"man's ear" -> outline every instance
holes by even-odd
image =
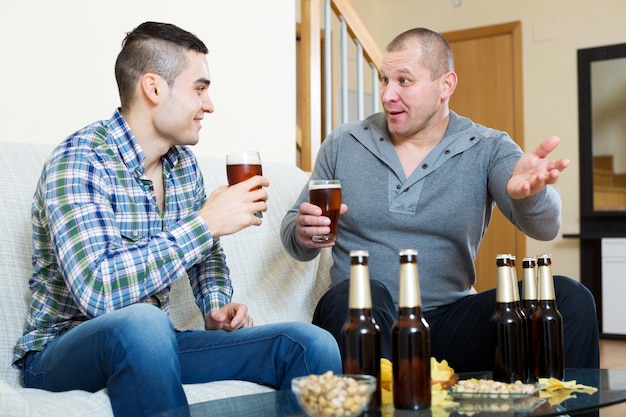
[[[145,73],[141,78],[140,83],[141,89],[143,94],[147,100],[154,104],[158,104],[161,99],[161,94],[164,94],[163,87],[164,79],[155,73]]]
[[[445,99],[449,98],[453,94],[458,82],[457,74],[451,70],[443,76],[440,80],[442,98]]]

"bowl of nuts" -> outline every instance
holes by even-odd
[[[370,402],[371,396],[376,388],[376,378],[368,375],[334,374],[331,370],[322,375],[312,375],[294,378],[291,385],[292,390],[304,412],[310,417],[355,417],[360,415]]]

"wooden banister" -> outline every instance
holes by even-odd
[[[306,171],[311,171],[321,142],[321,36],[320,32],[321,26],[321,0],[301,0],[300,42],[301,66],[300,74],[301,78],[301,93],[299,106],[300,112],[300,130],[301,134],[300,163],[300,168]]]
[[[299,27],[300,49],[300,69],[301,89],[299,95],[299,113],[300,125],[298,131],[299,137],[300,167],[306,171],[312,170],[320,146],[323,139],[322,134],[323,109],[322,102],[322,51],[321,44],[322,0],[301,0],[301,21]],[[382,52],[360,18],[349,0],[331,0],[330,5],[335,16],[342,18],[346,24],[349,36],[360,44],[363,50],[363,55],[367,63],[379,71],[382,60]],[[331,82],[331,79],[323,82]]]
[[[336,16],[341,17],[345,20],[350,35],[353,40],[358,40],[362,46],[364,51],[364,55],[367,61],[375,66],[377,70],[380,70],[380,66],[382,62],[382,51],[370,33],[367,29],[349,0],[331,0],[331,7]]]

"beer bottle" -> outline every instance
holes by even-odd
[[[536,262],[534,258],[530,257],[525,257],[522,262],[523,273],[522,286],[522,308],[526,314],[532,317],[537,308],[537,301],[538,297],[537,290],[537,285]]]
[[[521,309],[520,295],[519,291],[517,275],[516,262],[516,256],[508,254],[509,259],[510,263],[511,271],[511,278],[513,295],[517,309]]]
[[[523,335],[523,322],[515,302],[511,275],[510,256],[501,254],[496,256],[497,274],[496,303],[495,311],[491,319],[492,334],[494,347],[494,360],[493,379],[501,382],[512,383],[518,380],[524,381],[525,369],[525,349]]]
[[[375,377],[377,381],[377,387],[372,396],[369,407],[374,408],[380,407],[381,401],[380,367],[381,351],[380,330],[373,317],[372,312],[371,287],[370,286],[368,264],[369,252],[362,250],[354,250],[350,252],[351,261],[349,299],[349,317],[342,329],[342,338],[344,350],[343,365],[343,372],[347,374],[367,374]]]
[[[421,302],[417,262],[417,250],[413,249],[399,250],[400,265],[399,282],[399,295],[398,299],[399,315],[391,330],[393,374],[393,399],[395,408],[416,410],[430,407],[431,403],[430,339],[430,330],[428,324],[422,315]]]
[[[522,283],[522,291],[521,308],[525,315],[526,325],[526,353],[528,374],[526,382],[534,382],[533,353],[533,332],[532,325],[534,313],[537,309],[537,281],[535,265],[536,265],[535,259],[531,257],[525,257],[522,261],[522,268],[523,272]]]
[[[530,381],[530,375],[532,375],[532,357],[527,347],[530,343],[532,329],[529,328],[532,318],[527,315],[524,310],[520,299],[519,286],[517,277],[516,258],[514,255],[508,255],[510,261],[512,290],[515,308],[518,312],[522,320],[522,327],[524,350],[525,355],[524,358],[524,372],[522,382]]]
[[[533,342],[534,350],[533,354],[534,372],[535,377],[552,377],[563,380],[565,364],[564,357],[563,319],[556,305],[553,276],[551,270],[551,255],[541,255],[537,257],[538,281],[538,305],[533,317]]]

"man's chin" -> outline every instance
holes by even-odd
[[[195,137],[197,138],[181,138],[180,141],[179,139],[175,145],[180,146],[194,146],[198,144],[199,142],[199,137]]]

